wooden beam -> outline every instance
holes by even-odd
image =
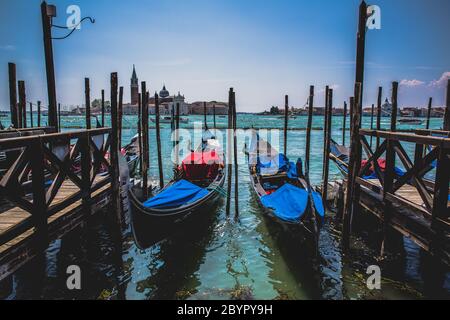
[[[111,95],[110,99],[111,105],[111,132],[110,130],[111,140],[110,152],[111,162],[111,173],[110,171],[111,179],[111,204],[112,210],[115,214],[115,218],[119,224],[122,218],[121,213],[120,180],[119,163],[119,159],[120,145],[118,133],[118,97],[117,99],[118,91],[118,77],[117,73],[111,73],[110,83],[111,87]]]
[[[287,147],[288,139],[287,135],[288,127],[289,109],[289,99],[288,95],[285,95],[285,108],[284,127],[284,154],[287,158]]]
[[[26,101],[25,82],[23,81],[18,81],[19,99],[19,118],[20,128],[25,128],[27,127],[26,118]]]
[[[360,85],[361,99],[359,100],[363,101],[364,79],[365,52],[366,25],[367,17],[367,5],[365,1],[362,1],[359,7],[359,17],[358,24],[357,41],[356,64],[356,71],[355,84],[359,83]],[[356,92],[355,97],[356,99]]]
[[[233,136],[232,132],[233,124],[233,103],[232,105],[233,88],[230,88],[229,92],[228,103],[228,119],[227,138],[227,142],[226,140],[227,146],[227,191],[226,208],[226,212],[227,218],[230,214],[231,200],[232,178],[233,168],[232,164]]]
[[[342,145],[345,146],[346,130],[347,111],[347,102],[344,102],[344,111],[343,120],[342,137]]]
[[[159,97],[157,93],[155,93],[155,116],[156,134],[157,152],[158,160],[159,178],[160,184],[160,188],[161,190],[164,186],[164,176],[163,172],[162,155],[161,143],[160,126],[160,118],[159,101]]]
[[[16,72],[16,65],[13,63],[8,63],[9,83],[9,92],[10,104],[11,122],[13,126],[13,127],[17,129],[20,128],[18,114],[17,93]]]
[[[105,127],[105,90],[102,89],[101,92],[101,119],[102,127]]]
[[[333,89],[328,89],[328,104],[326,107],[327,127],[326,132],[324,139],[325,139],[324,160],[324,172],[322,186],[322,197],[325,207],[327,206],[328,182],[329,173],[330,149],[331,140],[332,124],[332,119],[333,97]]]
[[[87,130],[91,129],[91,115],[90,92],[90,83],[89,78],[85,78],[85,112],[86,124],[86,128]]]
[[[119,94],[118,113],[118,126],[119,142],[119,146],[121,149],[122,143],[122,132],[123,106],[123,94],[124,88],[121,86],[119,89]]]
[[[430,127],[430,119],[431,115],[432,105],[433,98],[431,96],[429,99],[427,114],[426,127],[426,129],[429,129]]]
[[[314,86],[310,86],[310,90],[308,104],[308,119],[306,132],[306,136],[305,165],[305,174],[308,179],[309,179],[310,166],[310,158],[311,140],[312,118],[313,118],[314,98]]]
[[[378,89],[377,108],[377,113],[376,130],[381,130],[381,123],[382,105],[382,92],[383,90],[381,86]],[[380,144],[380,139],[378,136],[376,139],[376,147],[378,148]]]
[[[239,216],[239,195],[238,197],[239,191],[238,162],[237,141],[237,119],[236,104],[235,93],[233,90],[232,95],[233,117],[233,133],[234,141],[233,139],[234,154],[234,158],[235,180],[235,188],[234,192],[235,200],[235,218],[236,220]]]
[[[149,158],[149,148],[148,115],[148,96],[146,88],[146,81],[141,82],[142,106],[142,126],[143,136],[142,134],[143,140],[143,164],[142,168],[143,194],[143,198],[146,199],[148,198],[148,180]]]

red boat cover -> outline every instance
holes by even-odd
[[[381,158],[377,160],[378,164],[379,168],[380,166],[381,171],[384,171],[386,166],[386,160],[383,158]],[[362,160],[361,163],[361,167],[364,167],[367,163],[368,160]],[[369,170],[372,172],[376,171],[375,170],[373,163],[372,161],[372,163]]]
[[[193,152],[184,159],[182,163],[183,170],[185,174],[186,179],[190,180],[194,180],[213,179],[217,176],[219,168],[223,166],[223,161],[217,152],[213,150],[214,151],[200,152]]]

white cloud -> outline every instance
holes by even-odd
[[[446,71],[448,72],[444,72],[440,78],[441,79],[431,81],[429,84],[430,87],[436,87],[441,88],[445,86],[447,82],[450,77],[450,71]]]
[[[15,50],[15,46],[11,45],[0,45],[0,50],[8,51],[12,51]]]
[[[416,79],[410,80],[405,79],[400,82],[400,86],[411,87],[415,87],[420,86],[426,83],[424,82]]]

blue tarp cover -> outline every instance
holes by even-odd
[[[317,192],[312,192],[312,196],[314,203],[315,208],[317,213],[318,213],[321,218],[324,218],[325,214],[325,210],[324,208],[322,199],[321,195]]]
[[[263,196],[261,198],[262,203],[265,207],[273,209],[276,216],[283,220],[291,222],[299,221],[305,212],[307,207],[308,201],[308,195],[307,191],[294,186],[290,184],[286,183],[280,188],[272,194]]]
[[[197,186],[188,181],[184,180],[180,180],[170,186],[155,196],[149,199],[142,205],[147,208],[171,208],[195,202],[205,196],[210,192],[203,188]]]

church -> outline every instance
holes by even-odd
[[[176,108],[177,104],[179,104],[180,110],[180,114],[185,115],[189,114],[189,108],[188,104],[186,104],[184,95],[181,95],[179,91],[177,95],[171,95],[169,91],[167,90],[164,84],[163,87],[159,92],[159,109],[161,115],[170,115],[172,108]],[[124,114],[138,114],[138,109],[137,111],[139,100],[139,82],[134,64],[133,68],[130,86],[130,90],[131,102],[123,106],[123,110]],[[149,114],[155,114],[155,98],[152,93],[149,99]]]

